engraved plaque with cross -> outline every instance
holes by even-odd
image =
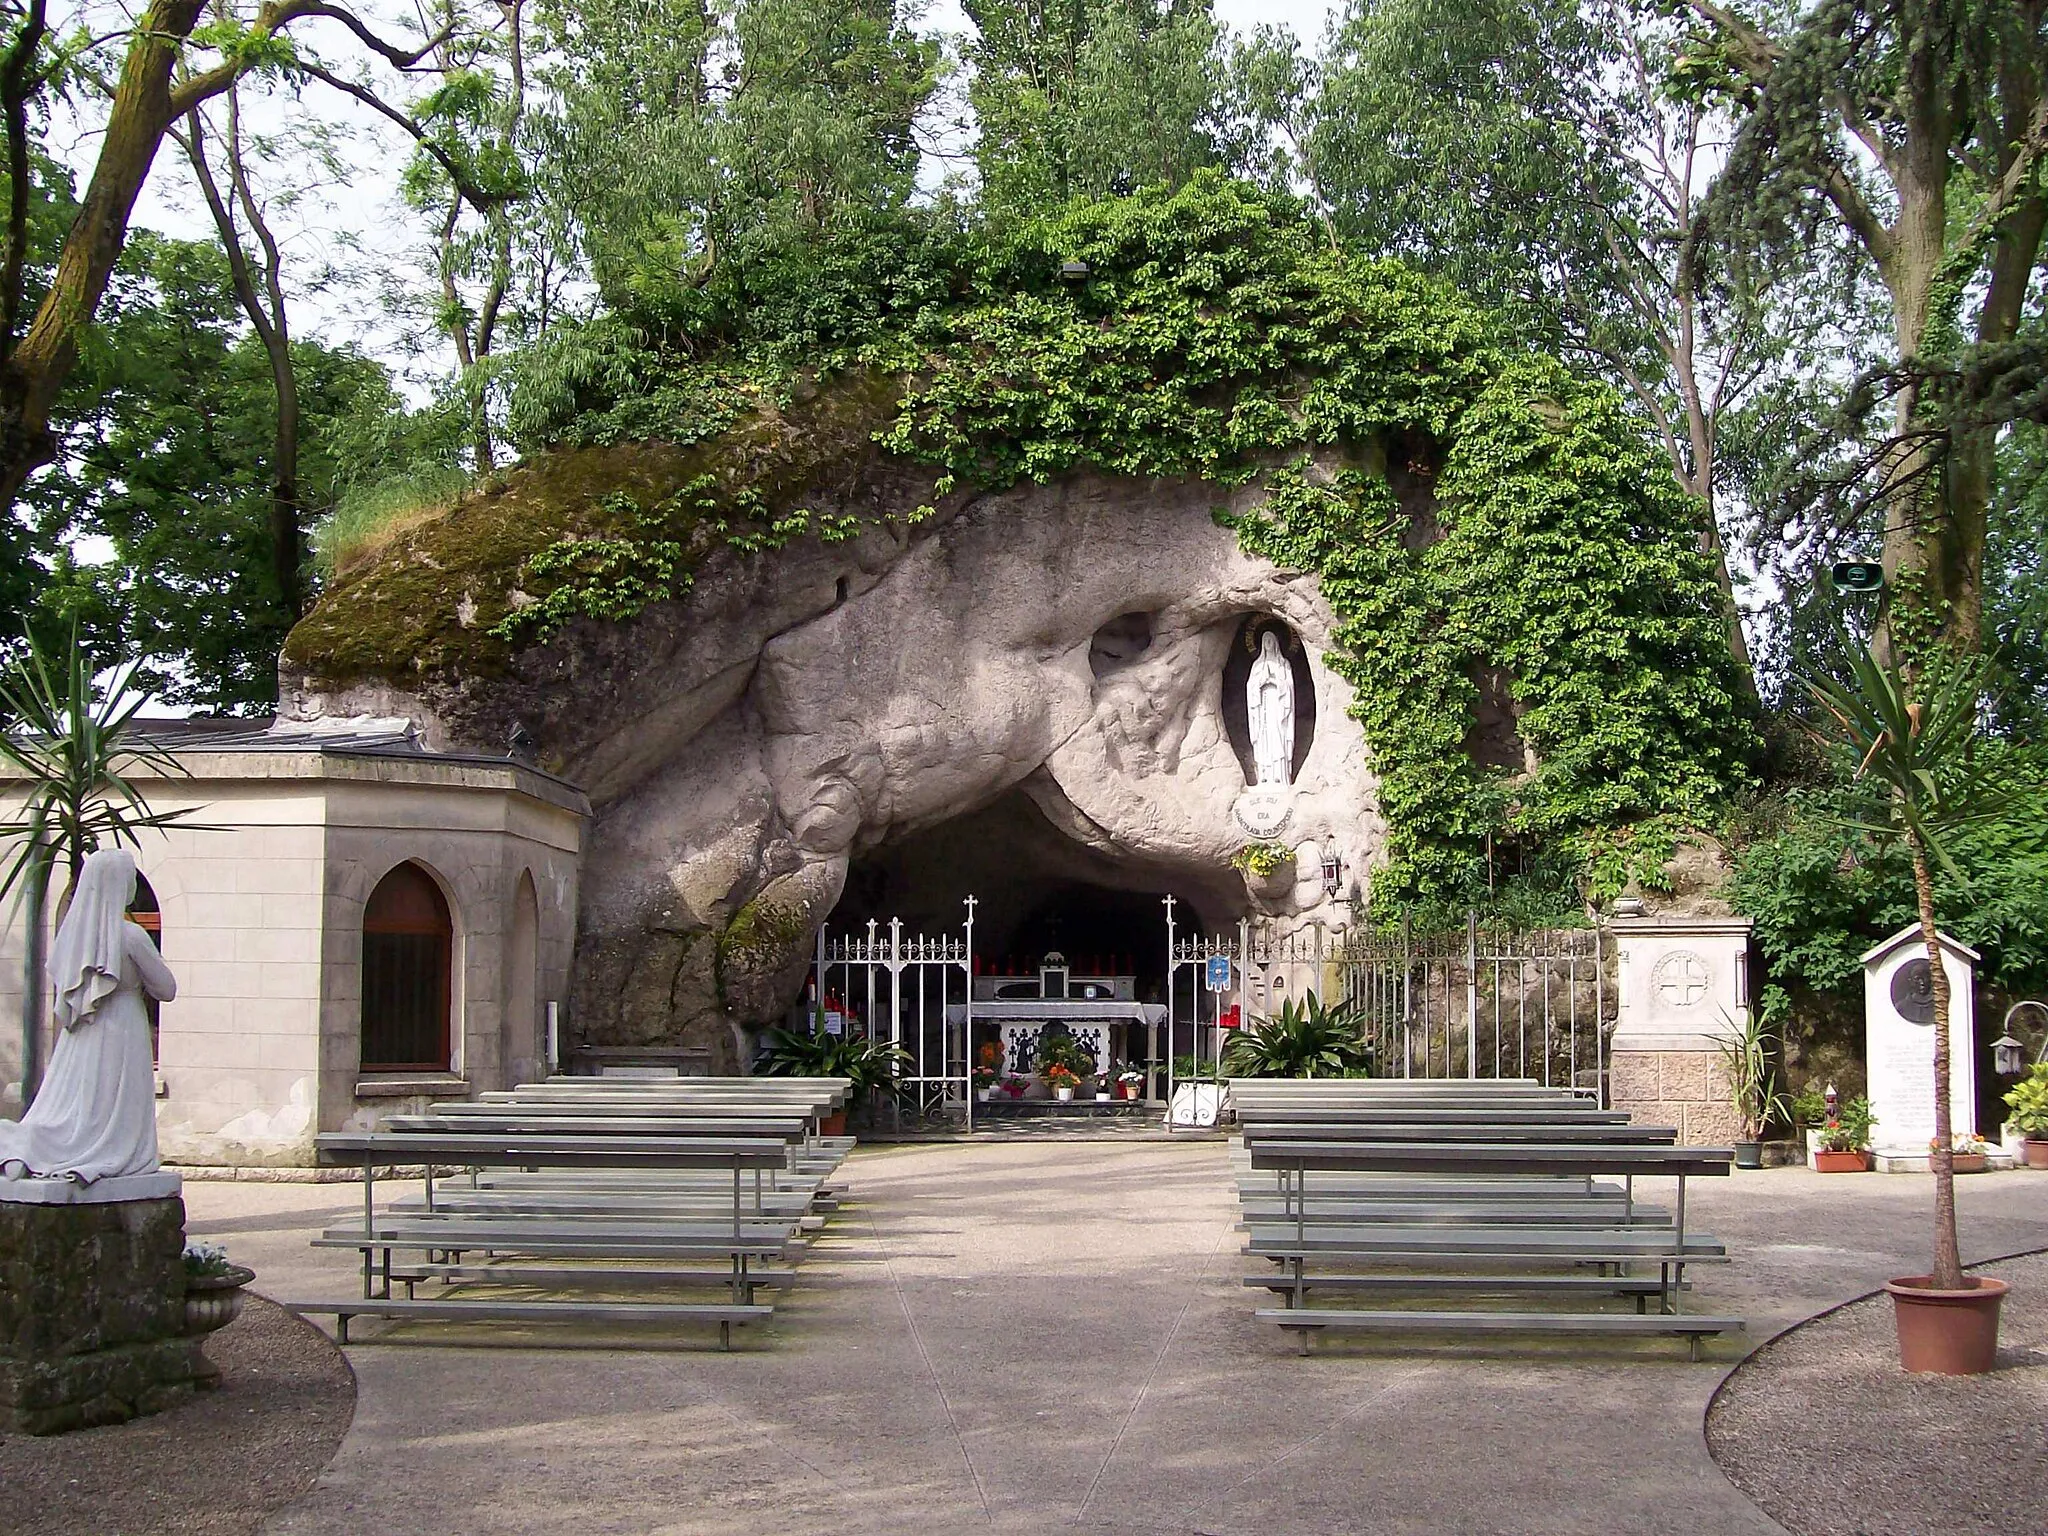
[[[1708,962],[1695,951],[1679,949],[1671,951],[1659,959],[1652,972],[1651,985],[1653,995],[1662,1007],[1684,1010],[1696,1007],[1705,1001],[1711,991],[1712,973]]]

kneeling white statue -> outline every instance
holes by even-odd
[[[169,1002],[177,986],[148,935],[126,916],[137,883],[133,857],[123,849],[107,849],[88,856],[54,943],[48,968],[60,1030],[47,1075],[31,1107],[18,1123],[0,1121],[0,1176],[68,1177],[88,1184],[103,1178],[152,1173],[160,1169],[147,997]]]

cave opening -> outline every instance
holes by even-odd
[[[1062,953],[1073,975],[1133,975],[1139,1000],[1156,1001],[1165,994],[1167,941],[1165,896],[1176,897],[1175,921],[1182,935],[1234,926],[1245,906],[1241,883],[1233,872],[1168,868],[1078,842],[1055,826],[1025,789],[1015,789],[977,811],[856,855],[825,929],[836,936],[901,919],[905,935],[934,936],[961,933],[969,895],[975,897],[975,966],[980,975],[1035,976],[1046,953]]]
[[[1118,1069],[1143,1070],[1144,1098],[1164,1091],[1166,1056],[1186,1047],[1168,1020],[1167,896],[1175,897],[1175,931],[1181,940],[1234,927],[1247,908],[1242,880],[1234,871],[1148,861],[1083,839],[1090,827],[1043,772],[984,807],[857,855],[824,932],[828,943],[865,940],[870,922],[886,944],[889,921],[900,920],[903,939],[961,939],[969,895],[976,899],[973,957],[975,1008],[970,1029],[958,1005],[967,980],[956,965],[905,966],[902,996],[893,1001],[886,967],[828,963],[822,1004],[826,1026],[885,1038],[895,1028],[912,1064],[907,1068],[919,1107],[928,1113],[954,1093],[971,1066],[988,1069],[1025,1099],[1044,1101],[1050,1085],[1035,1063],[1043,1038],[1068,1033],[1094,1064],[1091,1098],[1116,1088]],[[1183,1019],[1193,1004],[1191,979],[1183,966],[1174,1017]]]

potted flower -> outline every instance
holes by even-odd
[[[1980,1173],[1986,1171],[1988,1145],[1983,1137],[1973,1132],[1957,1132],[1950,1138],[1952,1170],[1956,1174]],[[1941,1145],[1938,1137],[1930,1141],[1930,1161]]]
[[[2025,1163],[2030,1168],[2048,1168],[2048,1063],[2034,1065],[2027,1077],[2015,1084],[2003,1097],[2010,1111],[2007,1123],[2023,1135],[2022,1151]]]
[[[1008,1074],[1003,1077],[998,1085],[1001,1092],[1012,1100],[1021,1100],[1025,1095],[1029,1086],[1027,1078],[1014,1074]]]
[[[978,1099],[985,1103],[991,1099],[997,1083],[999,1075],[993,1067],[977,1064],[972,1068],[971,1077]]]
[[[1936,915],[1944,881],[1957,867],[1948,846],[1954,835],[2018,804],[2022,791],[1993,772],[1994,756],[1977,751],[1988,674],[1985,660],[1912,647],[1909,667],[1897,655],[1881,660],[1873,645],[1848,655],[1848,677],[1809,676],[1805,686],[1822,723],[1816,731],[1883,797],[1868,811],[1840,818],[1844,828],[1880,841],[1903,844],[1912,868],[1920,934],[1930,970],[1933,1060],[1933,1253],[1929,1271],[1890,1280],[1902,1366],[1909,1371],[1973,1375],[1995,1365],[2000,1307],[2009,1283],[1963,1272],[1955,1208],[1951,1104],[1950,982]]]
[[[1129,1101],[1140,1101],[1144,1096],[1145,1072],[1134,1064],[1125,1063],[1118,1070],[1116,1076],[1121,1097]],[[2044,1150],[2048,1150],[2048,1142],[2043,1142]]]
[[[1817,1170],[1824,1173],[1865,1172],[1870,1168],[1869,1137],[1876,1120],[1867,1097],[1858,1096],[1840,1106],[1835,1117],[1820,1127],[1814,1157]]]
[[[1059,1102],[1070,1102],[1074,1098],[1075,1090],[1081,1080],[1079,1075],[1061,1062],[1055,1062],[1042,1068],[1040,1076]]]
[[[1095,1062],[1093,1056],[1068,1035],[1059,1034],[1041,1039],[1034,1054],[1040,1078],[1055,1097],[1063,1101],[1071,1101],[1076,1089],[1094,1073]]]
[[[188,1243],[182,1253],[186,1288],[184,1307],[184,1334],[192,1338],[223,1328],[241,1314],[245,1298],[242,1288],[255,1278],[252,1269],[230,1262],[222,1246],[201,1242]]]

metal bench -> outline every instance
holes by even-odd
[[[1665,1332],[1686,1337],[1696,1359],[1701,1338],[1739,1325],[1739,1319],[1686,1317],[1678,1310],[1686,1266],[1726,1261],[1726,1248],[1710,1236],[1685,1232],[1685,1179],[1727,1174],[1732,1150],[1677,1147],[1674,1133],[1634,1128],[1635,1142],[1613,1140],[1611,1126],[1520,1127],[1521,1142],[1475,1141],[1460,1133],[1392,1141],[1407,1127],[1320,1126],[1321,1138],[1301,1135],[1302,1126],[1252,1123],[1242,1142],[1248,1254],[1276,1261],[1284,1273],[1246,1278],[1246,1284],[1285,1293],[1289,1306],[1258,1311],[1259,1318],[1297,1328],[1304,1352],[1314,1331],[1338,1328],[1390,1331]],[[1438,1290],[1470,1295],[1552,1293],[1633,1299],[1635,1312],[1361,1311],[1309,1307],[1312,1291],[1376,1290],[1412,1295]],[[1675,1177],[1678,1194],[1669,1216],[1633,1202],[1633,1180],[1651,1174]],[[1490,1188],[1486,1199],[1404,1195],[1401,1183],[1456,1185],[1460,1176]],[[1309,1175],[1334,1175],[1352,1185],[1341,1195],[1308,1192]],[[1602,1176],[1623,1178],[1622,1200],[1590,1193]],[[1310,1273],[1309,1264],[1371,1265],[1370,1272]],[[1585,1193],[1559,1191],[1557,1180],[1582,1181]],[[1278,1190],[1257,1189],[1259,1174],[1275,1176]],[[1655,1266],[1656,1278],[1629,1273],[1643,1264]],[[1371,1180],[1369,1197],[1358,1195],[1360,1179]]]

